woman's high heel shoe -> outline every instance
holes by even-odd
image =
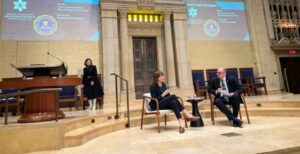
[[[179,127],[179,133],[181,134],[185,132],[185,128],[183,127]]]
[[[195,121],[200,119],[201,118],[197,116],[193,116],[189,118],[186,118],[186,121]]]

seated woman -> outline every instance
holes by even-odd
[[[164,74],[160,71],[156,71],[154,74],[153,79],[153,83],[150,88],[151,96],[152,97],[157,99],[159,103],[159,109],[161,110],[168,109],[173,110],[178,120],[180,125],[179,130],[180,134],[185,132],[185,123],[181,115],[182,111],[184,116],[187,121],[194,121],[199,119],[201,117],[196,117],[184,109],[184,108],[178,99],[176,95],[170,95],[170,90],[166,83],[165,84],[165,79]],[[150,105],[150,106],[152,110],[156,110],[157,109],[156,102],[151,100]]]

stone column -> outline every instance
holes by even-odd
[[[252,42],[253,52],[254,52],[256,61],[255,66],[257,71],[256,75],[259,76],[265,76],[266,78],[267,86],[268,90],[280,90],[282,86],[280,80],[280,70],[278,60],[276,57],[275,52],[270,48],[271,44],[268,34],[268,30],[265,16],[264,15],[263,1],[259,0],[245,0],[247,17],[249,25],[250,33],[252,38]]]
[[[170,86],[171,87],[175,87],[176,85],[175,65],[174,58],[173,41],[171,25],[171,19],[170,21],[171,13],[172,12],[164,12],[164,23],[165,47],[166,59],[167,69],[166,67],[167,73],[166,71],[167,75],[168,83]]]
[[[120,73],[120,69],[119,58],[120,57],[119,52],[118,22],[117,17],[117,10],[102,10],[102,34],[103,56],[103,76],[104,84],[103,82],[105,97],[105,102],[112,103],[114,103],[115,99],[115,81],[114,77],[109,74],[114,73],[118,74]]]
[[[130,62],[128,46],[128,33],[127,16],[127,10],[123,9],[121,10],[119,10],[120,18],[120,38],[121,38],[120,42],[121,46],[121,65],[122,63],[121,70],[121,77],[122,75],[125,79],[129,80],[129,86],[131,86],[130,75]],[[122,85],[123,90],[125,90],[125,83],[123,87]],[[132,88],[130,87],[129,87],[130,89]]]
[[[4,54],[3,45],[4,44],[0,39],[0,48],[3,50],[0,50],[0,55],[1,59],[0,59],[2,62],[0,64],[0,69],[3,70],[4,70],[3,63],[4,65],[3,60],[3,56],[4,58],[3,52]],[[2,29],[2,14],[0,17],[0,29]],[[0,1],[0,12],[2,12],[2,7],[3,9],[2,5],[2,1]],[[4,77],[2,72],[0,75],[0,80],[1,82],[3,77],[4,79]]]
[[[299,15],[300,17],[300,1],[298,0],[299,1],[295,1],[297,2],[297,6]]]
[[[174,35],[175,39],[174,40],[176,53],[175,54],[175,60],[177,68],[177,74],[179,87],[184,90],[189,90],[193,91],[192,76],[191,71],[189,54],[186,47],[187,36],[186,23],[186,14],[182,13],[174,13],[174,31],[175,29]]]
[[[274,30],[272,19],[271,11],[270,9],[270,5],[268,0],[263,0],[264,12],[266,18],[266,22],[269,36],[270,39],[275,39]]]

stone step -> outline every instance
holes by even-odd
[[[247,107],[250,108],[271,108],[278,107],[283,108],[285,107],[292,108],[290,107],[295,108],[300,108],[300,101],[283,102],[281,101],[274,101],[272,102],[247,102]],[[199,109],[202,110],[206,110],[210,109],[210,102],[208,101],[204,101],[199,104]]]
[[[120,130],[125,129],[126,127],[127,119],[123,118],[116,120],[115,119],[103,122],[104,123],[96,123],[88,125],[84,127],[78,128],[68,132],[64,134],[64,147],[71,147],[78,146],[93,139],[106,134]],[[156,119],[154,115],[152,115],[144,118],[144,123],[147,124],[154,123]],[[131,118],[131,127],[134,127],[140,125],[140,117],[133,117],[135,118]],[[167,119],[171,121],[172,118]],[[172,114],[168,116],[172,117]]]
[[[64,128],[65,128],[65,132],[68,132],[88,125],[92,125],[94,121],[94,123],[102,123],[112,119],[114,119],[115,113],[116,112],[113,110],[104,114],[99,114],[95,116],[88,116],[73,120],[67,121]],[[248,110],[264,110],[269,109],[271,110],[275,108],[291,108],[295,109],[300,108],[300,101],[283,102],[281,101],[276,101],[272,102],[260,102],[262,103],[254,102],[249,102],[247,103],[248,107]],[[141,108],[142,108],[141,104],[131,104],[130,111],[130,117],[132,118],[141,116]],[[200,102],[199,109],[201,113],[205,113],[207,112],[210,118],[210,105],[209,101]],[[127,114],[126,109],[126,107],[121,107],[119,112],[120,118],[124,118]],[[192,111],[191,105],[189,103],[185,103],[185,106],[188,111]],[[215,106],[215,111],[218,112],[218,108],[217,110]],[[242,111],[243,110],[243,106],[241,106]]]
[[[78,146],[82,144],[100,136],[126,128],[125,126],[127,121],[126,117],[122,117],[122,118],[117,120],[113,119],[107,120],[107,121],[90,124],[70,131],[66,132],[64,138],[64,147],[69,147]],[[300,108],[290,108],[284,107],[286,108],[252,108],[248,109],[249,111],[250,118],[256,116],[271,116],[300,117]],[[156,119],[155,115],[148,115],[144,117],[144,125],[155,123]],[[135,116],[137,117],[132,117],[130,122],[132,127],[140,126],[141,120],[141,116]],[[203,110],[200,115],[204,118],[210,118],[210,110]],[[173,114],[168,114],[167,119],[169,121],[177,120]],[[215,117],[224,117],[224,115],[217,110],[215,110]],[[243,122],[247,123],[244,109],[242,107]],[[163,122],[163,117],[161,117],[161,122]]]
[[[78,146],[97,137],[119,130],[124,129],[125,127],[125,120],[123,119],[121,120],[115,120],[107,121],[102,123],[96,124],[86,125],[88,126],[83,127],[67,132],[64,137],[64,147],[69,147]]]

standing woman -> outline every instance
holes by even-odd
[[[200,117],[193,116],[192,114],[185,110],[183,106],[179,101],[177,96],[175,95],[171,95],[170,93],[170,89],[166,83],[165,82],[165,78],[163,72],[159,71],[156,71],[153,76],[153,83],[150,88],[151,96],[152,97],[157,99],[159,103],[159,110],[166,110],[168,109],[173,110],[180,125],[179,130],[180,134],[185,132],[185,124],[184,120],[181,115],[181,111],[182,112],[185,118],[185,120],[190,121],[194,121],[199,119]],[[155,101],[150,101],[150,106],[152,110],[157,110],[157,106]]]
[[[86,95],[88,99],[89,105],[89,109],[92,110],[92,109],[95,110],[96,108],[96,104],[97,98],[101,97],[104,95],[102,87],[101,87],[97,72],[97,69],[95,65],[93,65],[92,60],[89,58],[87,58],[84,63],[85,67],[83,70],[84,74],[83,73],[83,78],[82,82],[84,86],[84,92]]]

